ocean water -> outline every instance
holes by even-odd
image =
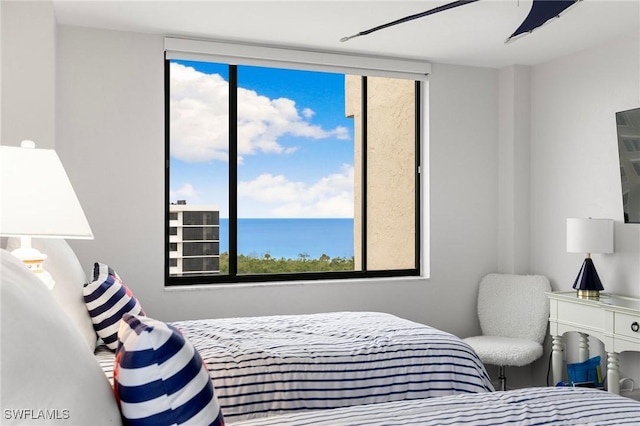
[[[353,229],[353,219],[341,219],[238,219],[238,253],[246,255],[261,257],[268,253],[271,257],[278,258],[282,257],[296,259],[301,253],[315,259],[325,254],[332,258],[339,257],[351,258],[354,254]],[[220,253],[228,251],[228,219],[220,218]]]

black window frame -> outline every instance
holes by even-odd
[[[421,225],[421,180],[422,110],[422,80],[413,80],[415,84],[415,171],[414,175],[415,189],[415,226],[414,233],[415,249],[414,268],[386,270],[368,270],[366,265],[367,251],[367,186],[367,168],[366,164],[367,142],[367,77],[362,75],[362,150],[363,154],[362,181],[362,239],[361,243],[362,259],[361,270],[355,271],[264,274],[237,274],[237,263],[231,259],[237,259],[237,202],[234,198],[235,191],[229,190],[229,274],[211,275],[171,276],[170,271],[169,247],[170,243],[170,109],[170,59],[165,58],[164,71],[165,149],[165,287],[209,284],[214,285],[223,284],[280,282],[287,281],[296,282],[314,280],[346,280],[351,279],[420,276],[422,263]],[[229,87],[236,87],[236,90],[229,90],[229,188],[237,187],[237,153],[236,144],[232,142],[237,140],[237,114],[232,114],[231,110],[237,113],[237,65],[227,64],[229,68]]]

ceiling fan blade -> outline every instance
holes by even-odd
[[[423,12],[405,17],[355,34],[351,36],[347,36],[340,39],[341,43],[347,41],[353,38],[369,34],[373,32],[399,24],[447,10],[460,6],[478,1],[479,0],[459,0],[452,2]]]
[[[511,36],[506,39],[505,43],[512,41],[516,38],[530,33],[534,30],[540,27],[552,19],[558,17],[570,7],[582,0],[533,0],[532,6],[530,12],[522,23]]]

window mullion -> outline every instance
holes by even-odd
[[[367,265],[367,76],[362,76],[362,97],[361,101],[362,103],[361,110],[362,118],[361,122],[362,126],[362,180],[361,220],[362,225],[361,234],[361,257],[362,255],[361,268],[362,272],[366,272],[368,270]]]
[[[170,190],[170,61],[165,58],[164,63],[164,116],[165,120],[164,124],[165,140],[165,221],[166,225],[165,232],[165,269],[167,277],[170,275],[169,272],[171,267],[170,252],[170,227],[169,225],[171,221],[170,214],[170,198],[169,194]],[[165,278],[165,286],[167,282]]]
[[[416,80],[415,85],[415,171],[416,169],[414,186],[415,188],[415,268],[420,270],[421,266],[421,228],[422,218],[421,199],[421,175],[422,171],[421,162],[421,122],[422,124],[421,117],[422,112],[421,107],[421,82]]]
[[[237,163],[238,152],[237,147],[238,140],[237,123],[237,65],[229,65],[229,166],[229,276],[237,276],[237,186],[238,182]]]

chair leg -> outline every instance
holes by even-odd
[[[498,379],[499,383],[499,387],[500,391],[506,391],[506,384],[505,367],[503,366],[499,366],[499,375]]]

